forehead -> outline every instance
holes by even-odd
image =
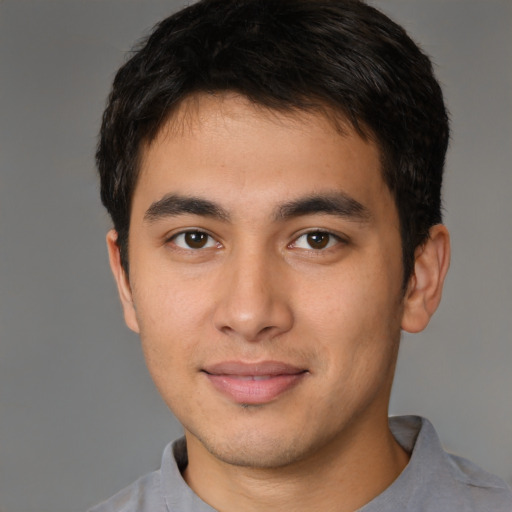
[[[158,200],[162,195],[170,193],[190,193],[187,187],[194,186],[196,193],[215,195],[228,189],[243,191],[244,199],[263,202],[274,196],[311,193],[331,188],[346,189],[362,199],[367,195],[378,193],[384,186],[381,170],[380,155],[377,145],[370,140],[364,139],[348,123],[328,110],[316,111],[276,111],[253,103],[244,97],[233,93],[214,94],[199,94],[184,100],[166,121],[154,139],[142,148],[139,181],[135,191],[134,200],[142,192],[153,200]]]

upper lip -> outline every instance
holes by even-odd
[[[289,375],[299,374],[305,372],[306,370],[297,366],[283,362],[277,361],[266,361],[250,363],[239,361],[226,361],[205,366],[202,370],[207,373],[212,375],[255,376],[266,376]]]

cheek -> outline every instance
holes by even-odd
[[[134,289],[133,294],[137,317],[140,328],[140,337],[148,368],[154,379],[168,379],[171,375],[186,369],[187,365],[194,361],[193,355],[200,340],[205,338],[205,330],[209,324],[207,320],[209,303],[207,299],[208,295],[198,290],[190,283],[178,282],[170,277],[155,273],[154,276],[145,276],[138,281],[134,278]],[[137,282],[144,283],[144,287],[138,287]]]
[[[183,334],[184,330],[194,329],[202,322],[208,302],[209,293],[205,290],[201,283],[194,280],[173,272],[153,270],[153,271],[134,275],[133,295],[139,321],[142,325],[141,329],[147,332],[178,333]]]
[[[188,411],[195,399],[193,379],[196,374],[195,362],[200,340],[204,335],[198,331],[204,324],[201,318],[202,305],[199,303],[200,297],[191,295],[186,288],[180,289],[159,283],[155,286],[147,288],[147,292],[135,294],[140,330],[141,345],[147,367],[157,389],[167,405],[176,415],[187,415]]]
[[[317,340],[317,349],[325,355],[324,361],[334,379],[335,374],[353,376],[355,372],[370,375],[378,367],[388,365],[387,360],[393,357],[400,334],[400,322],[402,307],[400,303],[400,280],[395,281],[395,274],[399,274],[400,268],[390,270],[385,262],[374,259],[372,265],[353,265],[345,267],[312,289],[302,289],[301,296],[310,298],[303,301],[302,314],[296,316],[303,321],[302,330]]]
[[[324,276],[315,275],[316,279],[304,283],[299,292],[300,300],[296,306],[304,305],[303,313],[316,321],[326,329],[331,329],[335,333],[342,334],[348,329],[359,328],[365,330],[370,330],[381,322],[385,322],[395,316],[399,305],[400,289],[401,282],[399,277],[394,277],[398,272],[379,261],[373,261],[367,264],[362,264],[355,259],[351,265],[346,264]]]

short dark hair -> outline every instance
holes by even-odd
[[[300,110],[327,110],[349,124],[364,138],[373,140],[379,146],[384,180],[394,196],[400,221],[405,285],[413,270],[415,249],[428,239],[430,227],[441,222],[441,184],[449,133],[448,118],[441,90],[434,76],[430,60],[409,37],[405,30],[376,9],[358,0],[202,0],[163,20],[116,74],[103,118],[96,158],[101,181],[101,199],[111,216],[117,233],[123,267],[128,271],[128,237],[132,197],[138,179],[140,150],[143,144],[152,140],[176,107],[187,97],[202,92],[232,91],[241,94],[256,104],[281,111]]]

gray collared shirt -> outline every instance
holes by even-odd
[[[499,478],[486,472],[467,460],[447,453],[442,448],[435,430],[428,420],[414,416],[391,417],[389,421],[392,433],[405,450],[412,454],[408,465],[390,487],[358,511],[361,512],[512,512],[512,493],[509,487]],[[213,508],[200,499],[187,485],[180,474],[188,463],[185,440],[181,438],[165,448],[160,469],[143,477],[105,502],[93,508],[88,512],[216,512]]]

